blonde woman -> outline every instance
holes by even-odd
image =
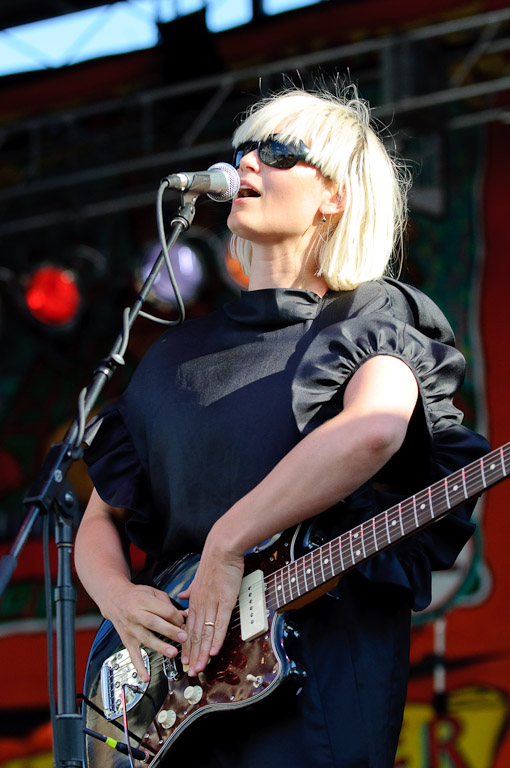
[[[461,426],[461,415],[451,400],[463,377],[464,362],[445,317],[425,295],[387,276],[398,260],[405,221],[407,180],[372,128],[368,107],[351,87],[341,95],[290,89],[255,104],[233,135],[234,161],[242,182],[228,218],[233,250],[250,276],[249,290],[207,318],[194,319],[162,335],[144,358],[122,400],[106,408],[87,458],[95,488],[78,533],[76,554],[79,576],[107,619],[112,621],[143,680],[149,679],[140,654],[141,645],[174,659],[180,646],[182,662],[190,680],[202,680],[210,658],[220,655],[244,571],[244,553],[304,520],[317,523],[323,541],[349,529],[484,452],[486,442]],[[424,608],[430,599],[430,570],[450,566],[472,531],[469,506],[355,569],[330,593],[295,612],[292,654],[308,675],[298,696],[289,690],[244,709],[200,719],[170,749],[166,763],[249,768],[289,764],[296,768],[389,768],[393,766],[406,694],[411,608]],[[125,545],[131,540],[152,560],[172,560],[187,551],[201,551],[201,561],[190,585],[179,597],[190,604],[186,612],[173,605],[164,591],[131,583]]]

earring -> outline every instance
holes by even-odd
[[[322,222],[325,223],[326,223],[327,220],[325,215],[323,211],[322,214]]]

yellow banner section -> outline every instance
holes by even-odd
[[[509,706],[505,693],[493,688],[469,686],[449,694],[445,713],[438,713],[431,703],[407,702],[397,755],[395,768],[492,768],[504,733],[508,725]]]

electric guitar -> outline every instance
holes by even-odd
[[[178,655],[171,660],[153,651],[142,649],[144,664],[150,675],[150,683],[144,683],[135,671],[127,652],[110,622],[103,622],[95,638],[88,663],[84,688],[83,726],[106,739],[124,741],[124,728],[129,732],[131,745],[145,753],[147,763],[152,767],[157,765],[183,731],[204,714],[251,705],[269,696],[288,678],[299,678],[305,674],[287,655],[284,644],[292,629],[285,612],[305,605],[332,589],[342,575],[444,516],[507,477],[510,470],[510,442],[328,542],[312,549],[307,541],[307,526],[302,524],[274,538],[246,556],[245,575],[222,650],[197,677],[190,678]],[[198,567],[199,555],[189,555],[166,569],[154,583],[173,598],[190,584]],[[128,768],[128,758],[106,747],[101,741],[88,735],[85,739],[85,765],[91,768]],[[296,555],[308,546],[305,555]]]

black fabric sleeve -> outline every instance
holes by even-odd
[[[118,401],[107,406],[88,424],[85,436],[86,448],[84,458],[94,485],[101,498],[112,507],[126,508],[132,511],[144,513],[148,512],[149,492],[143,470],[131,436],[125,424],[122,412],[122,401]]]
[[[462,414],[453,404],[452,399],[464,377],[464,357],[451,345],[428,336],[410,325],[383,312],[370,312],[329,326],[321,330],[310,345],[298,369],[293,386],[293,407],[297,425],[304,436],[342,410],[345,388],[356,371],[368,360],[377,355],[389,355],[403,360],[414,373],[419,389],[419,402],[410,424],[404,446],[374,481],[366,484],[340,505],[346,530],[365,521],[487,452],[489,448],[486,439],[461,426]],[[431,601],[431,571],[450,568],[474,530],[474,525],[469,521],[475,501],[459,508],[442,520],[416,533],[393,548],[379,554],[358,568],[368,579],[400,586],[411,591],[414,610],[423,610]]]

